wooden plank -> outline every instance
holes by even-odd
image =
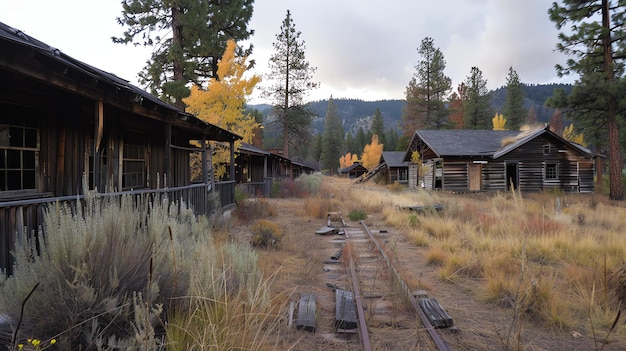
[[[403,207],[401,208],[422,213],[436,212],[440,211],[444,209],[444,205],[440,204],[435,204],[431,205],[423,205],[409,206]]]
[[[341,256],[343,252],[343,248],[341,249],[339,249],[336,253],[331,256],[331,259],[334,260],[338,260]]]
[[[304,330],[312,332],[316,332],[316,302],[315,295],[308,293],[302,293],[301,298],[299,302],[298,313],[296,324],[296,328],[299,330]]]
[[[336,311],[335,326],[338,331],[344,331],[358,328],[358,324],[354,299],[352,292],[347,291],[339,289],[335,289],[336,297]]]
[[[336,228],[331,227],[327,226],[323,226],[315,232],[315,234],[324,235],[333,235],[338,233],[338,229]]]
[[[420,298],[418,301],[421,308],[424,312],[433,327],[438,328],[448,328],[453,326],[453,321],[452,319],[438,302],[435,298]]]

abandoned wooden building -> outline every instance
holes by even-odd
[[[401,151],[383,151],[380,160],[379,165],[384,165],[381,170],[380,173],[384,175],[387,184],[399,183],[400,184],[408,184],[408,172],[409,162],[404,160],[405,153]]]
[[[74,201],[86,191],[83,180],[89,189],[96,189],[101,193],[166,191],[172,198],[183,199],[198,212],[207,212],[209,208],[207,192],[219,192],[221,207],[234,203],[234,178],[215,183],[204,166],[200,183],[192,183],[190,155],[196,153],[206,160],[208,141],[220,142],[230,149],[231,158],[230,175],[234,174],[234,142],[241,137],[226,130],[207,123],[164,102],[118,77],[70,57],[58,50],[0,22],[0,269],[7,268],[9,263],[9,251],[18,237],[37,229],[41,215],[41,209],[46,203],[59,200]]]
[[[564,139],[551,131],[547,127],[524,132],[514,131],[482,130],[420,130],[416,131],[404,156],[404,161],[410,161],[414,151],[419,154],[423,165],[409,167],[410,187],[422,186],[427,189],[432,189],[456,192],[477,191],[503,191],[515,189],[525,192],[534,192],[553,189],[568,192],[588,193],[594,190],[594,160],[596,155],[582,146]],[[422,174],[416,174],[421,168]]]
[[[340,169],[337,171],[338,175],[342,177],[346,177],[350,179],[355,179],[360,177],[368,173],[368,171],[360,162],[356,162],[351,165],[347,167]]]

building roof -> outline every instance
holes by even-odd
[[[405,152],[399,151],[383,151],[381,155],[381,163],[384,162],[386,163],[388,167],[407,167],[409,163],[403,160],[404,158]]]
[[[484,130],[417,130],[416,134],[438,157],[453,156],[490,156],[502,148],[501,144],[503,139],[517,136],[520,131]]]
[[[238,147],[238,151],[241,153],[255,154],[260,155],[270,155],[270,152],[266,150],[260,148],[248,143],[243,143],[242,141],[241,146]]]
[[[569,146],[574,150],[582,154],[587,157],[594,157],[593,153],[589,150],[578,144],[569,141],[559,136],[551,131],[546,127],[523,132],[517,131],[487,130],[419,130],[415,132],[414,139],[419,138],[438,158],[459,156],[468,157],[487,157],[496,159],[504,155],[541,135],[547,134],[549,137],[554,138]],[[404,154],[404,160],[410,159],[410,149]],[[504,140],[509,139],[512,141],[503,145]]]
[[[68,56],[58,49],[27,35],[22,31],[0,22],[0,63],[5,58],[19,61],[13,56],[15,51],[8,48],[22,48],[35,53],[31,59],[36,60],[53,69],[62,71],[66,76],[81,82],[81,84],[87,85],[100,90],[104,93],[121,95],[125,94],[131,97],[136,104],[152,109],[161,108],[177,115],[178,119],[178,126],[192,130],[200,131],[212,140],[221,141],[232,141],[242,139],[239,135],[203,121],[190,114],[183,111],[174,106],[167,103],[111,73],[104,71]],[[7,53],[3,54],[5,48]]]
[[[367,168],[366,168],[360,163],[356,162],[351,165],[342,169],[338,170],[338,173],[348,173],[354,171],[363,171],[367,172]]]

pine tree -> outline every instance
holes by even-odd
[[[356,145],[356,140],[352,134],[353,133],[347,133],[345,139],[345,143],[346,151],[351,153],[353,154],[357,154],[359,149]]]
[[[560,43],[556,44],[558,50],[569,55],[567,66],[557,65],[557,72],[560,76],[575,73],[580,76],[568,97],[564,92],[557,94],[550,102],[553,106],[568,107],[568,115],[579,122],[580,126],[587,132],[587,126],[596,126],[587,134],[596,135],[598,126],[604,126],[607,137],[610,184],[609,189],[609,200],[625,200],[622,171],[623,165],[618,118],[626,111],[626,101],[623,97],[626,89],[626,81],[623,76],[626,57],[626,47],[621,43],[626,36],[624,24],[626,15],[622,1],[600,0],[564,0],[558,3],[554,1],[549,11],[550,18],[561,31],[569,22],[570,26],[559,34]]]
[[[148,88],[153,94],[173,103],[179,108],[184,109],[182,99],[190,95],[189,82],[199,86],[209,78],[216,78],[218,59],[225,50],[228,40],[242,41],[248,39],[254,32],[247,27],[252,15],[254,0],[234,0],[217,2],[209,0],[179,0],[175,2],[160,0],[122,0],[123,10],[121,16],[115,20],[126,29],[122,36],[111,38],[116,43],[150,46],[155,48],[143,71],[139,73],[140,83]],[[248,56],[252,50],[251,46],[245,50],[238,48],[237,56]]]
[[[339,166],[339,160],[342,154],[343,149],[344,135],[342,124],[336,112],[336,108],[332,98],[329,99],[324,126],[324,132],[322,138],[322,145],[321,164],[323,169],[328,169],[330,175],[335,174]]]
[[[380,143],[384,145],[385,144],[384,121],[381,113],[379,109],[377,107],[376,109],[373,116],[371,128],[372,133],[378,135]]]
[[[300,39],[301,32],[297,31],[289,10],[287,10],[287,14],[280,27],[280,33],[276,35],[276,40],[273,44],[275,52],[270,58],[269,65],[271,72],[266,78],[274,83],[264,91],[264,96],[274,100],[273,104],[275,116],[275,120],[282,132],[284,157],[289,157],[289,147],[298,143],[302,145],[307,143],[311,136],[310,126],[313,114],[306,106],[305,99],[309,91],[318,85],[311,81],[316,68],[311,66],[305,57],[305,42]]]
[[[398,149],[399,138],[398,133],[396,129],[389,129],[386,135],[385,141],[386,140],[385,148],[390,151],[403,151]]]
[[[527,110],[523,107],[525,95],[522,85],[520,82],[517,72],[510,66],[506,82],[506,96],[503,110],[503,114],[507,120],[509,130],[519,130],[527,114]]]
[[[487,81],[483,78],[482,71],[476,67],[472,67],[470,74],[465,81],[466,91],[465,98],[463,102],[464,120],[464,128],[469,129],[490,129],[491,121],[491,117],[493,114],[490,104],[490,96],[487,87]]]
[[[365,145],[367,145],[367,137],[362,127],[360,126],[358,127],[356,138],[356,146],[359,153],[364,149]]]
[[[457,91],[452,93],[449,99],[449,124],[452,129],[463,129],[464,125],[463,116],[464,112],[463,107],[463,102],[465,98],[466,88],[465,84],[462,81],[457,88]]]
[[[564,130],[562,113],[561,113],[560,109],[557,108],[553,113],[550,120],[548,124],[551,130],[556,134],[560,136],[563,136]]]
[[[415,67],[417,71],[410,81],[406,89],[406,103],[403,115],[403,121],[405,132],[411,134],[418,129],[441,129],[447,125],[448,112],[445,107],[447,96],[451,88],[451,79],[444,74],[446,63],[443,54],[439,49],[434,47],[434,40],[428,37],[423,39],[419,48],[418,52],[423,58]]]
[[[312,159],[319,162],[321,161],[322,149],[322,138],[323,140],[322,134],[318,133],[313,136],[312,150],[311,155]]]

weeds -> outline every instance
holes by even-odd
[[[15,321],[24,318],[14,335],[15,344],[22,343],[24,348],[42,348],[53,338],[58,349],[111,349],[116,348],[154,350],[165,349],[165,338],[171,341],[175,334],[166,336],[169,317],[192,316],[198,307],[189,297],[208,302],[213,306],[228,304],[241,307],[238,314],[244,320],[259,320],[247,314],[259,312],[254,308],[264,308],[263,324],[277,316],[277,311],[270,313],[266,306],[270,298],[256,265],[256,257],[248,246],[221,245],[218,249],[213,242],[209,220],[196,218],[191,210],[165,198],[99,197],[89,195],[84,206],[75,209],[57,203],[46,208],[44,222],[45,236],[40,233],[14,252],[16,264],[14,274],[0,285],[0,313]],[[238,326],[222,324],[222,328],[238,330],[238,341],[243,345],[254,345],[261,336],[258,329],[244,331]],[[27,343],[25,336],[36,335],[42,342],[37,345]],[[39,284],[26,303],[24,299],[35,284]],[[211,325],[197,325],[198,330],[207,330]],[[186,343],[178,349],[190,349]]]

